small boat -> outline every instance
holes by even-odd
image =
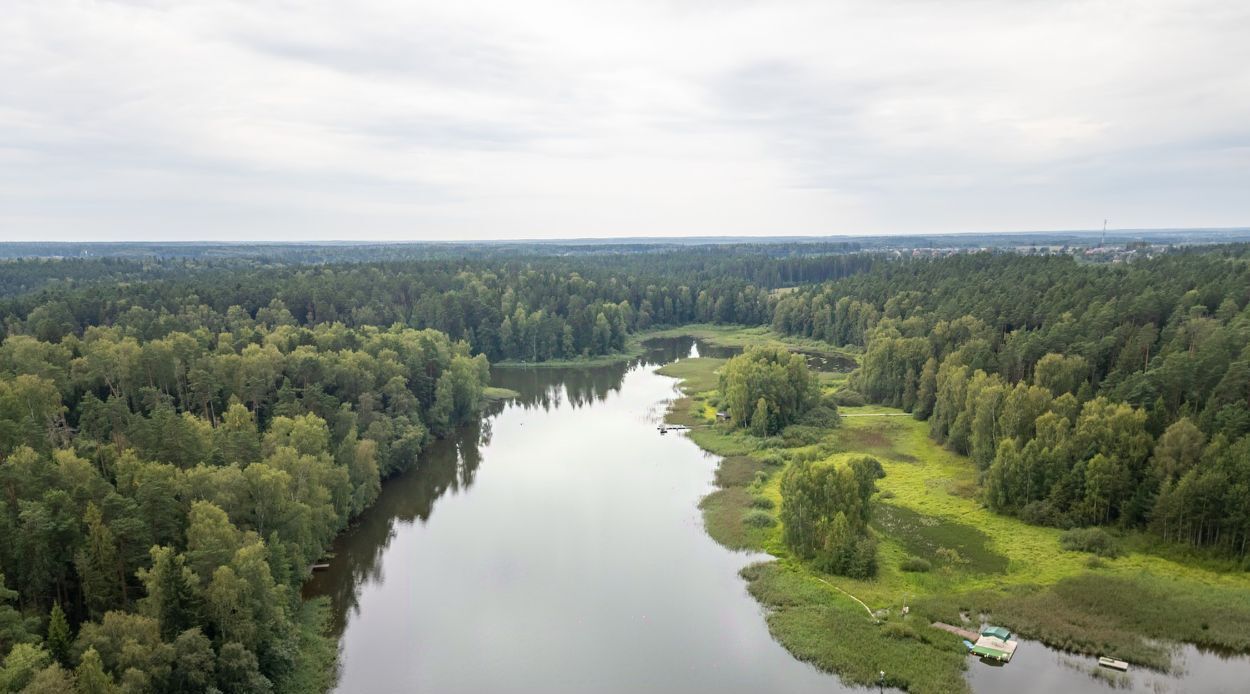
[[[1103,656],[1098,658],[1098,664],[1103,667],[1121,671],[1127,671],[1129,667],[1128,663],[1122,660],[1114,659],[1109,657]]]

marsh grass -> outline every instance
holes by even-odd
[[[932,568],[932,563],[926,559],[918,557],[909,557],[902,562],[899,567],[901,571],[918,573],[929,572]]]
[[[711,391],[718,387],[719,381],[718,369],[728,360],[720,358],[699,357],[679,360],[665,365],[656,371],[660,374],[680,379],[684,382],[680,386],[684,392],[690,393]]]
[[[730,487],[713,491],[701,501],[700,508],[703,514],[706,531],[715,541],[728,548],[736,550],[760,549],[773,531],[773,526],[757,526],[748,522],[747,517],[751,512],[769,514],[751,507],[753,496],[746,487]]]
[[[488,400],[507,400],[519,397],[521,393],[511,389],[499,387],[488,386],[483,389],[483,397]]]
[[[743,455],[725,457],[718,467],[715,474],[715,482],[719,487],[746,486],[755,481],[757,473],[762,472],[765,466],[763,462],[756,457]]]
[[[886,671],[886,685],[921,693],[948,693],[969,691],[963,676],[967,658],[958,637],[931,629],[916,620],[888,621],[879,626],[866,615],[862,608],[827,586],[812,580],[804,570],[791,568],[785,561],[751,565],[742,571],[752,595],[769,609],[767,620],[771,633],[797,657],[828,671],[836,672],[844,682],[863,685],[877,685],[879,671]]]
[[[746,512],[741,520],[745,525],[756,528],[770,528],[777,524],[777,519],[771,514],[765,511],[758,509],[753,509]]]
[[[1171,641],[1250,653],[1250,575],[1226,562],[1196,560],[1153,545],[1138,532],[1119,537],[1123,555],[1091,572],[1089,554],[1060,551],[1061,530],[1025,524],[1018,519],[994,514],[982,505],[972,462],[933,443],[926,423],[907,417],[848,417],[816,443],[755,438],[715,426],[714,390],[686,392],[706,399],[689,401],[692,416],[708,424],[691,431],[690,438],[701,447],[728,460],[718,479],[727,485],[705,498],[701,505],[708,534],[727,547],[769,552],[777,560],[743,570],[752,594],[769,609],[769,630],[791,653],[851,682],[875,685],[878,670],[886,670],[888,683],[914,692],[963,692],[966,656],[959,638],[924,626],[933,618],[958,624],[960,612],[986,615],[1017,632],[1057,648],[1093,655],[1109,655],[1162,670],[1171,667]],[[865,453],[880,459],[887,476],[878,482],[879,575],[872,581],[861,581],[823,574],[795,560],[782,540],[782,527],[755,528],[743,521],[761,499],[780,505],[779,472],[796,461],[836,461]],[[898,608],[909,603],[912,615],[899,626],[875,627],[859,605],[830,586],[850,592],[875,610],[889,610],[885,625],[899,623]],[[880,406],[842,407],[842,414],[892,414],[900,411]],[[905,571],[916,559],[929,562],[932,571]],[[707,366],[687,365],[693,374],[708,374]]]
[[[1166,672],[1173,666],[1172,650],[1166,643],[1180,641],[1222,650],[1244,652],[1250,649],[1250,634],[1244,626],[1250,618],[1250,601],[1246,592],[1145,575],[1122,577],[1101,573],[1086,573],[1066,578],[1051,586],[1014,586],[1009,589],[980,591],[953,596],[933,596],[917,603],[916,611],[933,619],[946,621],[957,618],[959,613],[982,613],[1028,637],[1066,651],[1095,655],[1108,655]]]
[[[887,503],[878,503],[874,511],[873,526],[877,531],[898,541],[913,555],[935,564],[957,564],[964,570],[983,573],[1005,573],[1009,563],[1008,558],[990,549],[988,537],[976,528],[952,520],[926,516],[906,508]]]

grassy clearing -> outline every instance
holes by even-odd
[[[676,378],[682,379],[681,387],[684,392],[691,393],[705,393],[716,389],[719,382],[719,370],[727,360],[718,358],[700,357],[680,360],[666,365],[657,370],[660,374]]]
[[[769,552],[778,560],[744,570],[751,593],[769,608],[769,631],[792,653],[853,683],[876,684],[876,672],[885,670],[889,682],[914,692],[966,691],[963,674],[967,662],[957,638],[926,626],[932,618],[958,623],[961,613],[979,615],[1055,647],[1091,655],[1107,654],[1159,669],[1171,667],[1171,651],[1159,638],[1250,653],[1250,576],[1213,561],[1195,561],[1160,550],[1133,534],[1122,538],[1120,557],[1091,559],[1089,553],[1062,549],[1059,530],[1034,526],[989,512],[979,501],[972,462],[932,443],[926,424],[904,416],[846,416],[841,426],[815,443],[787,447],[782,437],[763,440],[714,426],[715,370],[721,360],[680,361],[669,373],[686,379],[686,397],[675,404],[696,427],[690,437],[704,449],[724,457],[716,491],[701,504],[709,535],[728,547]],[[794,460],[836,458],[870,454],[880,459],[887,476],[878,482],[880,502],[874,528],[880,538],[879,573],[872,581],[860,581],[822,574],[794,560],[782,541],[781,526],[752,525],[745,519],[760,508],[774,515],[780,504],[779,471]],[[776,339],[765,331],[708,330],[701,338],[716,332],[737,342]],[[876,406],[842,408],[843,415],[898,414],[898,410]],[[867,619],[862,608],[830,585],[854,595],[884,617],[880,626]],[[900,607],[912,606],[910,617],[902,618]],[[837,387],[832,378],[824,390]]]
[[[509,400],[520,396],[519,392],[511,389],[499,387],[488,386],[483,389],[483,396],[488,400],[494,401],[501,400]]]

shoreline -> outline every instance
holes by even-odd
[[[1250,653],[1250,636],[1237,636],[1239,616],[1225,613],[1227,604],[1250,605],[1250,577],[1243,573],[1219,571],[1128,548],[1122,557],[1107,560],[1059,548],[1059,529],[1027,525],[1018,519],[994,514],[979,504],[972,461],[939,447],[928,438],[928,427],[902,411],[876,406],[841,408],[846,419],[816,444],[790,445],[776,437],[766,440],[728,431],[715,423],[716,371],[725,360],[703,357],[666,364],[657,372],[676,378],[683,396],[671,402],[664,421],[691,426],[690,439],[703,450],[719,456],[714,489],[700,503],[706,532],[728,549],[764,552],[773,558],[742,570],[748,590],[765,609],[770,632],[793,656],[839,676],[846,684],[878,685],[880,671],[887,672],[885,684],[916,692],[970,691],[966,671],[971,664],[960,639],[929,627],[930,621],[959,620],[961,613],[990,613],[994,621],[1057,650],[1094,657],[1114,652],[1137,665],[1164,672],[1175,666],[1161,639]],[[879,481],[873,530],[880,540],[878,577],[864,581],[823,574],[794,559],[784,545],[774,512],[780,505],[779,473],[795,455],[815,459],[853,455],[877,456],[888,475]],[[1191,627],[1173,625],[1141,603],[1163,600],[1165,612],[1193,608],[1205,615]],[[718,327],[719,344],[739,346],[759,337]],[[1081,590],[1106,599],[1108,604],[1089,607],[1080,601]],[[704,327],[692,333],[670,328],[663,336],[708,337]],[[924,559],[926,571],[904,571],[905,561]],[[865,610],[879,618],[880,626],[867,619]],[[839,384],[825,381],[821,388],[834,389]],[[1087,622],[1108,622],[1092,630]]]

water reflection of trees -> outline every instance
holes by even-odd
[[[494,385],[511,389],[521,394],[512,403],[527,409],[539,408],[547,410],[566,404],[576,409],[605,399],[613,393],[619,392],[626,374],[640,366],[658,366],[690,355],[697,343],[698,353],[708,356],[730,356],[739,350],[729,348],[714,348],[688,337],[652,339],[645,343],[645,353],[631,360],[596,367],[522,368],[510,368],[496,369],[492,376]]]
[[[397,524],[429,520],[438,499],[448,492],[466,490],[473,484],[481,459],[481,448],[490,444],[492,418],[508,406],[518,406],[528,409],[568,406],[577,409],[603,400],[621,389],[626,374],[637,367],[658,365],[688,356],[696,342],[689,337],[648,341],[645,354],[628,362],[585,368],[496,369],[492,379],[495,385],[518,391],[519,397],[506,404],[494,403],[480,424],[460,428],[455,436],[436,442],[423,452],[415,468],[386,482],[376,503],[335,541],[330,569],[315,575],[304,587],[305,596],[326,595],[332,600],[332,632],[341,636],[349,612],[359,611],[359,586],[366,582],[382,580],[382,557],[396,533]],[[706,354],[718,352],[699,343],[699,353]]]
[[[381,559],[396,533],[396,524],[428,520],[438,499],[449,491],[467,490],[473,484],[481,459],[481,447],[489,445],[491,436],[490,419],[477,424],[460,428],[453,437],[435,442],[423,452],[415,468],[385,482],[377,502],[356,520],[351,528],[335,541],[330,569],[315,575],[304,587],[305,596],[327,595],[332,601],[332,631],[337,637],[344,630],[348,613],[359,611],[359,587],[362,583],[382,580]]]

